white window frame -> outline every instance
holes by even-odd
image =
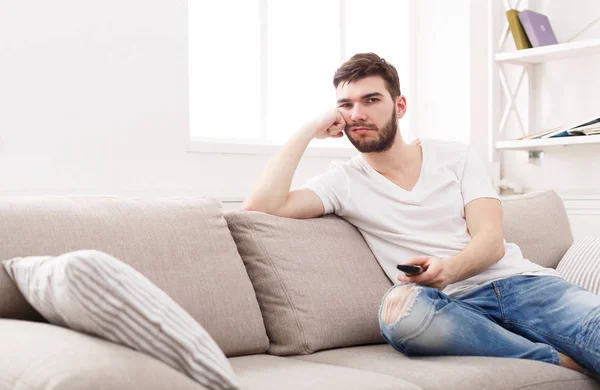
[[[201,137],[190,137],[187,149],[189,153],[220,154],[253,155],[272,155],[278,152],[284,145],[280,143],[270,143],[264,140],[252,140],[245,142],[242,140],[233,139],[230,141],[226,141]],[[310,145],[302,155],[312,157],[353,157],[359,153],[354,147],[338,147],[316,146]]]
[[[276,153],[283,147],[283,143],[274,142],[267,139],[267,87],[268,25],[267,21],[268,13],[268,0],[260,0],[260,26],[261,56],[260,71],[261,97],[260,132],[260,138],[247,140],[226,138],[193,137],[188,126],[188,133],[187,152],[192,153],[217,154],[254,155],[272,155]],[[353,147],[309,145],[303,156],[336,158],[343,157],[353,157],[359,152]],[[340,38],[339,47],[340,65],[344,60],[346,56],[345,50],[346,43],[346,0],[339,0],[339,18]],[[413,59],[415,49],[414,40],[411,39],[408,51]],[[409,64],[411,74],[416,69],[412,60]],[[414,13],[414,8],[409,3],[409,14]],[[190,109],[188,94],[188,110]],[[414,117],[410,122],[416,121]],[[411,87],[412,92],[416,90]]]

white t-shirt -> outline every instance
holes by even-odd
[[[303,187],[313,190],[322,200],[326,214],[335,213],[357,227],[381,266],[392,282],[398,283],[396,278],[400,271],[395,267],[410,258],[424,255],[445,258],[457,255],[465,248],[471,239],[467,226],[464,207],[471,201],[478,198],[498,198],[482,161],[473,147],[462,143],[431,140],[421,140],[423,160],[420,177],[411,191],[404,190],[373,169],[361,154],[344,163],[332,163],[328,171],[308,181]],[[558,275],[555,270],[543,267],[523,258],[518,245],[505,242],[505,257],[478,275],[447,286],[444,292],[449,295],[456,295],[497,280],[517,275]]]

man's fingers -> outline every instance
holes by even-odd
[[[415,283],[422,285],[428,285],[432,282],[434,278],[430,275],[424,272],[424,273],[412,276],[409,277],[409,281]]]
[[[438,267],[433,266],[423,271],[423,273],[410,277],[410,281],[418,284],[425,285],[429,286],[436,285],[440,282],[440,274],[442,270]]]
[[[343,128],[344,127],[346,126],[346,121],[345,121],[343,116],[339,110],[338,108],[338,120],[336,121],[336,125],[338,125]]]
[[[343,134],[342,129],[335,129],[331,128],[329,129],[328,130],[328,134],[332,137],[339,137],[343,136]]]
[[[409,259],[404,262],[404,264],[417,265],[421,265],[427,263],[427,262],[430,258],[430,256],[418,256]]]

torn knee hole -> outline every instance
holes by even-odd
[[[389,292],[387,296],[384,299],[382,312],[381,316],[384,323],[387,325],[394,323],[409,314],[411,308],[415,301],[418,291],[418,287],[407,285],[405,286],[398,287]]]

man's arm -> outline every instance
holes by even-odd
[[[311,190],[305,189],[290,191],[291,183],[296,169],[306,149],[313,138],[342,137],[345,124],[340,112],[336,109],[328,112],[322,117],[315,121],[309,123],[296,132],[293,136],[275,156],[264,169],[254,189],[244,202],[243,209],[247,211],[258,211],[279,216],[295,218],[310,218],[320,216],[325,212],[323,203],[317,194]]]
[[[426,256],[415,257],[407,261],[406,264],[420,265],[427,270],[423,273],[415,276],[398,275],[398,280],[402,282],[411,282],[436,288],[443,290],[446,286],[479,274],[501,259],[504,255],[503,216],[501,203],[498,199],[490,198],[477,198],[468,203],[465,207],[465,216],[471,239],[467,246],[461,252],[455,256],[443,259]]]
[[[503,214],[500,200],[491,198],[478,198],[468,203],[465,207],[465,216],[469,232],[472,238],[468,245],[456,256],[442,260],[450,278],[450,283],[454,283],[479,274],[500,260],[505,255],[503,228]]]

